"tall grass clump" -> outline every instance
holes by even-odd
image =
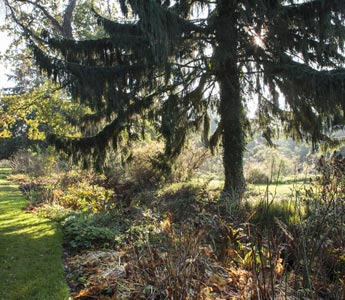
[[[286,298],[293,297],[300,299],[344,299],[345,291],[344,285],[345,263],[345,243],[344,239],[345,229],[345,175],[342,166],[342,161],[332,160],[324,161],[323,169],[319,168],[320,176],[308,184],[294,187],[291,192],[283,197],[276,197],[266,192],[264,197],[251,206],[248,211],[248,223],[250,242],[252,248],[253,262],[251,266],[262,298],[278,299],[283,287],[286,288],[284,294]],[[276,272],[277,265],[280,265],[281,269],[279,279]]]

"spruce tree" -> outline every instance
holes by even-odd
[[[127,131],[130,137],[135,138],[134,126],[139,126],[141,117],[160,125],[160,131],[166,142],[167,168],[180,152],[191,130],[203,127],[208,131],[209,113],[216,111],[221,118],[217,128],[209,138],[206,131],[204,137],[211,148],[222,142],[225,179],[224,190],[232,192],[236,201],[240,200],[243,190],[243,153],[245,149],[245,138],[248,127],[247,104],[248,98],[258,102],[257,123],[264,136],[270,141],[279,120],[285,132],[297,140],[306,140],[314,143],[331,141],[324,130],[343,121],[345,106],[344,97],[345,74],[344,70],[345,4],[344,0],[175,0],[118,0],[120,13],[106,17],[93,7],[93,16],[104,30],[102,36],[85,39],[64,37],[47,30],[40,35],[32,31],[25,31],[37,63],[41,69],[62,85],[67,86],[73,98],[91,107],[95,113],[86,120],[95,128],[92,134],[76,139],[54,138],[56,146],[80,158],[94,157],[97,164],[101,164],[110,145],[115,148],[122,132]]]

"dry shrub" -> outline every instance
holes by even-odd
[[[36,152],[29,150],[20,150],[12,156],[11,160],[11,164],[12,172],[16,174],[23,173],[33,177],[36,177],[48,175],[49,176],[53,173],[58,173],[62,168],[66,168],[65,162],[63,161],[52,147],[49,147],[46,149]]]
[[[139,144],[133,149],[132,158],[128,164],[126,172],[128,176],[134,183],[136,185],[142,188],[151,188],[157,185],[161,180],[161,172],[155,167],[155,163],[157,158],[163,151],[163,144],[158,142],[153,142],[149,143],[145,143]]]
[[[0,161],[0,168],[7,168],[11,167],[11,162],[9,160],[5,159],[1,160]]]
[[[178,157],[171,167],[170,174],[165,174],[161,167],[160,159],[162,159],[164,150],[164,144],[157,142],[153,142],[146,144],[140,144],[132,151],[132,158],[128,164],[127,169],[127,175],[134,183],[134,184],[143,188],[151,188],[157,186],[162,180],[166,180],[170,182],[182,182],[191,179],[196,174],[200,167],[210,156],[210,151],[202,147],[192,146],[186,147]]]
[[[203,147],[199,147],[195,145],[188,145],[182,152],[178,158],[173,166],[171,175],[170,176],[170,180],[173,182],[183,182],[188,180],[192,178],[198,171],[205,162],[206,161],[211,158],[211,154],[209,150]]]
[[[71,186],[82,183],[82,182],[89,185],[104,185],[105,183],[106,178],[104,175],[100,175],[90,171],[81,170],[77,169],[75,169],[60,174],[59,183],[60,189],[64,190]]]
[[[11,159],[11,166],[13,174],[17,174],[21,173],[36,176],[41,176],[45,173],[44,172],[43,166],[39,160],[37,155],[29,151],[27,151],[19,150]]]
[[[20,173],[18,174],[12,174],[8,176],[8,179],[15,182],[21,186],[24,185],[29,184],[33,181],[32,180],[29,176],[25,174]]]
[[[139,251],[132,254],[137,259],[128,266],[128,271],[132,273],[132,281],[140,285],[140,289],[128,294],[128,299],[162,299],[197,299],[200,295],[203,287],[202,282],[206,275],[206,269],[205,258],[200,247],[199,236],[192,237],[187,235],[178,237],[173,234],[169,237],[167,251],[161,252],[154,247],[149,247],[143,251]]]
[[[164,240],[160,247],[149,244],[142,248],[129,246],[114,257],[113,252],[105,253],[93,252],[88,254],[84,254],[68,259],[69,273],[75,287],[80,289],[73,294],[76,299],[128,299],[132,300],[147,299],[194,299],[198,300],[235,299],[258,299],[258,289],[253,273],[234,263],[225,265],[220,263],[211,245],[207,243],[207,234],[204,229],[197,229],[192,225],[185,225],[180,230],[174,229],[168,218],[161,223],[161,229],[164,236]]]
[[[246,169],[245,175],[246,181],[247,183],[254,184],[266,184],[268,183],[270,179],[268,175],[258,167],[251,167],[253,168]]]
[[[299,189],[293,190],[289,202],[293,204],[293,210],[284,208],[286,201],[274,203],[272,202],[251,214],[251,233],[252,257],[251,267],[262,299],[344,299],[345,287],[344,283],[345,265],[345,245],[344,241],[345,227],[345,191],[344,187],[345,179],[345,160],[330,159],[326,160],[322,158],[319,163],[320,177]],[[281,274],[275,272],[278,266],[281,270]],[[254,214],[258,214],[257,218]]]

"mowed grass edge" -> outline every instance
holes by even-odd
[[[0,265],[0,300],[65,300],[69,299],[69,289],[65,280],[62,257],[62,234],[57,224],[45,219],[40,218],[23,210],[27,203],[20,193],[17,186],[7,181],[6,178],[11,170],[2,168],[0,170]]]

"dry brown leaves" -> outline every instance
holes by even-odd
[[[72,289],[79,291],[73,292],[72,295],[75,299],[80,299],[84,300],[93,299],[105,300],[112,299],[117,299],[117,287],[119,279],[125,276],[126,273],[125,268],[126,264],[122,262],[123,253],[115,251],[93,251],[87,252],[67,258],[65,261],[66,268]]]
[[[70,257],[66,261],[67,273],[77,275],[80,284],[70,282],[75,291],[72,295],[74,299],[85,300],[93,299],[106,300],[113,299],[122,300],[127,299],[131,300],[148,299],[174,299],[179,295],[179,299],[225,300],[230,299],[253,299],[255,289],[252,272],[234,268],[225,268],[219,265],[208,247],[199,247],[197,257],[184,257],[184,255],[172,257],[172,253],[160,253],[152,249],[140,256],[131,249],[127,253],[114,251],[92,251]]]

